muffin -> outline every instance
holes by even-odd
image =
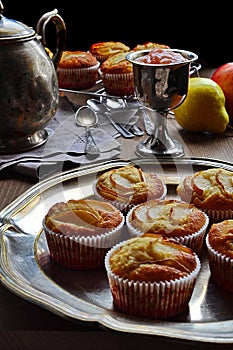
[[[155,234],[159,234],[165,237],[173,238],[185,245],[193,249],[199,255],[201,251],[206,230],[209,223],[209,218],[203,211],[190,204],[174,199],[165,199],[163,200],[151,200],[135,206],[131,208],[126,217],[126,223],[131,236],[140,236],[146,233]]]
[[[100,63],[91,53],[83,51],[64,51],[60,60],[58,64],[57,71],[58,82],[60,88],[82,90],[90,88],[94,86],[96,82],[99,78],[98,71]]]
[[[133,49],[133,51],[144,50],[146,50],[156,48],[162,48],[166,49],[171,48],[168,45],[156,43],[154,42],[146,42],[142,44],[137,44]]]
[[[115,41],[108,41],[104,42],[101,42],[92,44],[89,49],[90,53],[95,56],[98,61],[102,63],[103,62],[108,58],[113,55],[122,52],[126,52],[130,50],[130,49],[128,46],[121,42]]]
[[[130,51],[126,52],[121,52],[117,54],[111,56],[100,65],[99,72],[100,78],[102,79],[103,85],[107,93],[111,95],[120,96],[120,97],[134,95],[134,84],[133,67],[132,63],[127,60],[126,56]]]
[[[214,281],[222,288],[231,292],[233,292],[233,235],[233,219],[225,220],[220,222],[212,224],[208,233],[206,237],[206,241],[208,256],[209,263],[211,275]]]
[[[193,292],[198,274],[201,266],[199,258],[191,248],[182,245],[177,241],[157,235],[151,235],[147,234],[140,237],[136,237],[119,243],[107,252],[105,259],[105,266],[112,295],[114,305],[118,310],[131,315],[157,319],[165,319],[177,315],[186,310]]]
[[[43,220],[43,226],[51,258],[60,265],[71,269],[82,270],[95,269],[104,266],[104,257],[107,251],[114,245],[120,241],[121,232],[124,222],[124,218],[120,211],[110,204],[93,199],[82,199],[78,200],[71,200],[54,204],[48,211]]]
[[[210,168],[210,169],[199,171],[191,175],[187,175],[177,187],[177,193],[181,199],[187,202],[193,203],[197,207],[201,209],[206,212],[210,219],[214,222],[220,221],[225,219],[229,219],[233,218],[233,172],[220,168]]]
[[[151,199],[161,199],[165,197],[167,192],[166,186],[160,177],[154,173],[146,173],[139,167],[129,165],[106,171],[100,175],[94,185],[94,192],[96,197],[112,204],[120,210],[128,211],[134,205],[145,202]]]

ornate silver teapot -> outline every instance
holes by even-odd
[[[46,142],[48,136],[45,127],[55,114],[58,106],[59,98],[59,90],[56,69],[65,46],[66,34],[66,25],[56,9],[43,15],[38,21],[36,31],[22,23],[11,19],[6,18],[3,14],[3,6],[0,0],[0,153],[16,153],[37,147]],[[54,54],[51,59],[46,49],[46,43],[45,38],[46,26],[50,21],[56,26],[56,40]]]

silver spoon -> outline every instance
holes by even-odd
[[[90,128],[94,126],[98,123],[98,119],[97,115],[93,109],[92,109],[88,106],[82,106],[76,111],[75,116],[75,121],[78,126],[82,126],[85,127],[86,131],[86,142],[85,151],[87,154],[94,155],[99,155],[100,151],[95,142],[91,133],[91,132]]]

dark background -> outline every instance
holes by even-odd
[[[224,0],[213,6],[213,3],[195,2],[165,2],[161,3],[144,1],[138,3],[122,1],[114,2],[101,2],[58,0],[25,1],[3,0],[4,11],[3,13],[6,17],[20,21],[36,29],[37,22],[43,14],[57,8],[66,25],[67,31],[66,50],[88,50],[92,43],[111,40],[116,41],[121,41],[132,48],[136,45],[149,41],[166,44],[173,48],[189,50],[198,54],[200,63],[204,66],[216,66],[233,61],[233,18],[231,10]],[[47,46],[49,46],[53,29],[47,30]]]

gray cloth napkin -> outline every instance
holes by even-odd
[[[78,166],[107,160],[117,158],[120,154],[121,145],[116,139],[118,135],[115,129],[105,120],[97,124],[99,125],[91,129],[95,141],[100,150],[100,155],[91,158],[84,153],[85,141],[85,128],[76,126],[74,116],[74,110],[67,97],[60,97],[58,109],[54,117],[45,128],[48,133],[48,140],[41,146],[25,152],[16,154],[9,154],[0,155],[0,170],[4,169],[10,166],[16,171],[32,177],[43,177],[56,171],[61,170],[69,165]]]

